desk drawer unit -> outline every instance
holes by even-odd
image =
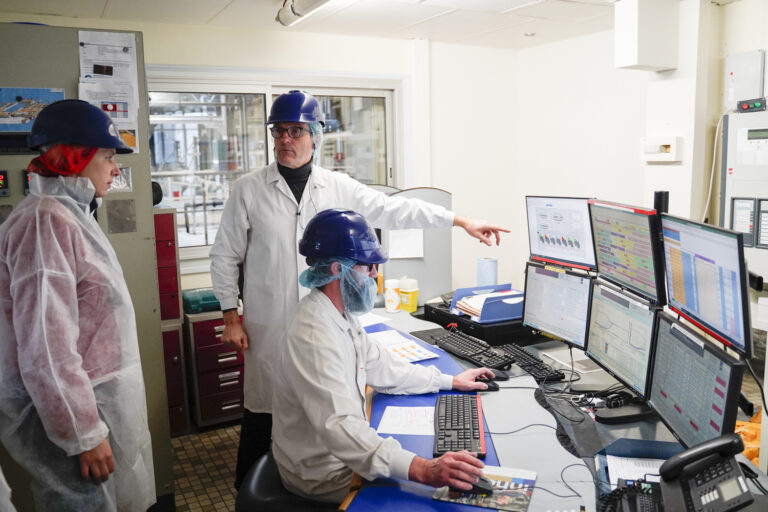
[[[235,420],[242,416],[243,408],[243,353],[220,343],[224,326],[220,311],[185,315],[185,345],[191,395],[192,416],[198,427],[206,427]]]

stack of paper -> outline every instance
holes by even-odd
[[[456,302],[456,307],[461,311],[471,316],[479,317],[481,313],[484,304],[487,299],[510,294],[510,293],[517,292],[516,290],[506,290],[502,291],[484,294],[469,295],[462,298]]]

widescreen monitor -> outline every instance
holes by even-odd
[[[649,404],[659,415],[668,427],[686,448],[716,437],[733,432],[738,409],[739,395],[745,365],[666,313],[660,313],[658,322],[655,360],[653,367]]]
[[[587,336],[587,355],[639,397],[647,398],[650,365],[652,356],[656,311],[649,302],[598,279],[594,281],[591,299]]]
[[[531,259],[542,262],[551,263],[587,270],[595,270],[595,257],[586,198],[526,196],[526,205]]]
[[[743,234],[663,214],[661,221],[662,225],[669,307],[714,337],[747,357],[751,357],[752,349],[748,291],[748,275],[744,258]]]
[[[571,345],[585,349],[586,333],[591,287],[591,277],[585,273],[572,271],[536,263],[527,263],[526,273],[523,318],[523,324],[558,338]]]
[[[596,200],[589,200],[589,205],[595,250],[598,275],[621,286],[632,290],[660,305],[665,303],[664,271],[658,219],[655,210],[636,207]]]

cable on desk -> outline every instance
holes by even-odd
[[[486,431],[486,433],[490,434],[503,435],[514,434],[528,428],[535,426],[541,426],[549,428],[555,430],[557,433],[557,428],[550,425],[537,423],[527,425],[515,430],[507,432],[494,432]]]
[[[563,485],[569,489],[573,494],[567,495],[561,495],[554,492],[546,488],[538,486],[532,487],[535,489],[540,489],[549,493],[559,498],[569,498],[574,497],[583,498],[583,496],[566,482],[564,477],[564,473],[566,469],[576,466],[585,467],[589,472],[589,468],[583,463],[575,463],[563,467],[560,474],[560,478]],[[589,475],[592,475],[591,470]]]
[[[749,362],[748,358],[743,358],[749,371],[756,383],[760,390],[762,401],[763,407],[763,411],[768,411],[768,407],[766,407],[766,401],[764,391],[760,381],[757,377]]]

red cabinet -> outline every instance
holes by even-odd
[[[160,303],[160,310],[163,347],[171,436],[189,433],[189,408],[188,403],[185,364],[185,358],[182,341],[180,287],[177,241],[176,236],[175,209],[154,209],[154,216],[157,262],[158,288]]]
[[[199,427],[206,427],[239,419],[243,412],[243,353],[222,344],[221,339],[224,325],[221,311],[185,315],[185,348],[193,419]]]

